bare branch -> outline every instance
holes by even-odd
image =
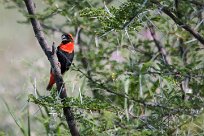
[[[30,18],[30,20],[32,24],[35,35],[40,45],[47,57],[50,62],[51,65],[54,71],[55,79],[57,85],[57,89],[60,95],[59,95],[62,100],[63,105],[64,103],[64,101],[67,96],[65,87],[61,73],[61,71],[58,65],[57,66],[58,62],[55,50],[54,51],[54,46],[53,44],[53,48],[52,52],[51,50],[48,46],[46,39],[45,41],[44,33],[43,33],[41,25],[37,19],[33,18],[35,14],[34,8],[34,4],[32,0],[24,0],[25,3],[29,14],[33,17]],[[79,136],[79,133],[76,127],[76,122],[75,124],[74,116],[72,112],[70,107],[64,107],[63,109],[65,117],[69,127],[70,131],[73,136]]]
[[[164,60],[164,62],[168,65],[172,64],[171,63],[171,61],[168,55],[167,54],[166,50],[165,49],[159,40],[157,40],[154,27],[152,24],[148,23],[148,25],[150,32],[155,44],[157,47],[159,52],[162,56]]]
[[[161,7],[161,11],[162,11],[171,18],[174,22],[187,31],[193,35],[198,41],[204,45],[204,37],[201,36],[198,32],[193,29],[188,25],[183,22],[172,13],[168,8],[163,6],[164,5],[161,5],[159,1],[155,0],[151,0],[151,2],[159,6],[160,9]]]

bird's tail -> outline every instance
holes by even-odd
[[[51,90],[53,85],[55,84],[54,74],[51,72],[50,75],[50,79],[49,84],[48,84],[46,89],[49,90]]]

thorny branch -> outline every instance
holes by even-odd
[[[204,45],[204,37],[203,37],[196,31],[187,24],[186,24],[183,22],[171,12],[168,8],[163,6],[164,5],[161,5],[159,1],[155,0],[151,0],[152,3],[157,5],[161,10],[162,11],[171,18],[174,22],[187,31],[193,35],[198,41]]]
[[[165,108],[168,108],[158,103],[149,103],[142,100],[134,99],[136,98],[131,97],[128,95],[124,93],[120,93],[110,89],[105,85],[106,84],[100,81],[97,81],[90,77],[79,68],[77,67],[73,64],[73,70],[80,72],[80,73],[88,79],[90,79],[88,80],[98,86],[100,86],[100,88],[105,90],[106,92],[116,95],[120,97],[127,98],[129,100],[131,100],[135,102],[144,105],[142,106],[153,107],[159,107],[167,109]]]
[[[173,115],[184,113],[184,112],[190,115],[195,115],[199,113],[200,112],[195,109],[197,108],[193,109],[190,109],[186,107],[176,107],[178,108],[166,106],[166,104],[163,104],[159,102],[145,102],[144,100],[136,99],[124,93],[118,93],[121,91],[116,92],[115,90],[111,89],[109,89],[109,87],[105,85],[106,84],[100,81],[95,80],[92,78],[91,78],[79,68],[77,67],[73,64],[73,70],[75,70],[79,72],[88,79],[90,79],[88,80],[94,84],[94,85],[98,86],[105,91],[118,96],[121,97],[126,98],[130,101],[132,101],[145,107],[152,108],[159,108],[166,111],[163,115],[163,117]],[[151,74],[150,72],[149,74]]]
[[[60,95],[59,95],[62,100],[61,101],[64,105],[64,99],[67,97],[66,90],[61,73],[60,71],[61,71],[58,65],[57,66],[58,62],[56,55],[56,53],[54,49],[54,44],[52,48],[53,49],[51,52],[48,46],[47,42],[45,39],[44,34],[42,30],[42,27],[38,20],[35,17],[34,19],[35,12],[34,8],[34,4],[32,0],[24,0],[25,3],[29,14],[29,15],[33,16],[30,18],[31,24],[32,24],[35,35],[40,45],[47,57],[50,62],[51,65],[54,71],[55,79],[57,85],[57,89]],[[79,133],[77,128],[76,125],[73,113],[72,112],[70,107],[64,107],[63,109],[65,117],[71,133],[74,136],[79,136]]]

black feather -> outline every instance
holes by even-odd
[[[70,67],[74,57],[74,51],[71,53],[66,52],[62,50],[58,47],[57,52],[58,61],[60,62],[61,66],[61,74],[64,74],[68,69],[69,71],[69,67]]]

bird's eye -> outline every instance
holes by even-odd
[[[67,37],[64,35],[61,36],[62,39]]]

